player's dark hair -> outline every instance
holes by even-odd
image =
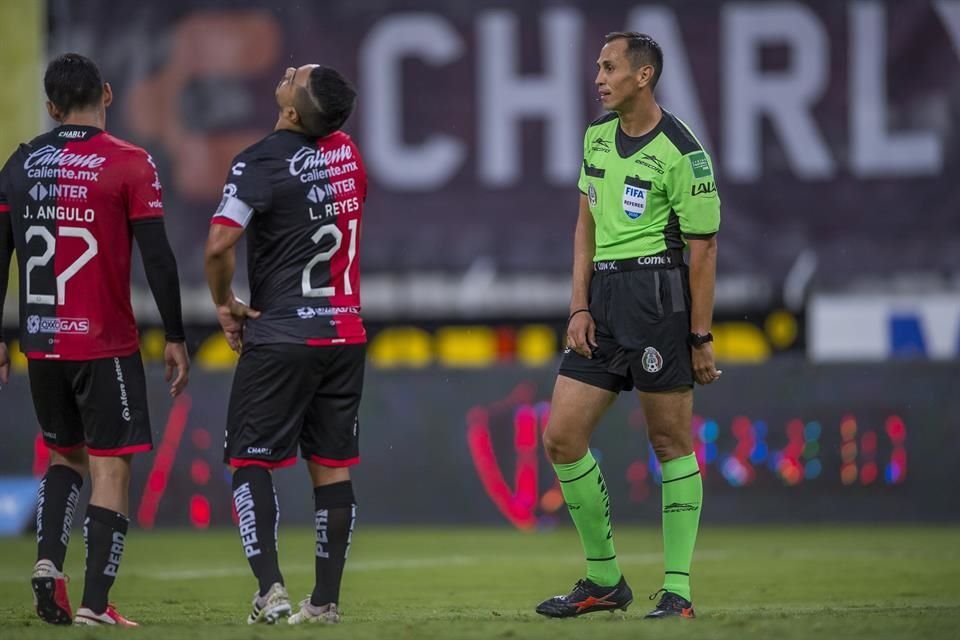
[[[68,53],[60,56],[50,62],[44,75],[44,86],[48,98],[65,117],[75,110],[80,110],[97,105],[103,96],[103,80],[97,65],[87,57],[74,53]]]
[[[655,89],[662,73],[663,63],[663,53],[659,44],[650,36],[639,32],[631,31],[629,32],[611,32],[604,37],[606,43],[619,39],[627,39],[627,56],[630,60],[631,67],[635,70],[644,65],[653,65],[654,73],[651,83],[651,90]]]
[[[356,102],[357,93],[353,86],[337,71],[329,67],[317,66],[311,70],[306,89],[298,86],[294,94],[294,106],[300,118],[302,126],[308,134],[319,137],[324,137],[340,129],[352,113]]]

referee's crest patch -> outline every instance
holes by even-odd
[[[625,214],[632,220],[638,219],[645,211],[647,199],[647,189],[631,184],[625,184],[622,203]]]
[[[642,359],[642,365],[645,371],[649,373],[657,373],[662,369],[664,361],[662,356],[656,348],[652,347],[646,347]]]
[[[588,182],[588,196],[589,206],[596,208],[598,201],[598,197],[597,190],[593,182]]]

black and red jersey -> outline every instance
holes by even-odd
[[[298,343],[317,346],[364,343],[366,335],[360,312],[360,286],[359,269],[361,222],[367,190],[366,172],[357,147],[348,135],[340,131],[319,139],[287,130],[276,131],[236,156],[228,173],[223,199],[211,223],[246,228],[248,275],[251,292],[250,306],[263,314],[247,321],[243,341],[248,344]]]
[[[20,145],[0,172],[0,215],[10,217],[19,268],[21,348],[30,358],[57,358],[65,360],[85,360],[128,355],[139,349],[138,335],[130,300],[131,223],[163,216],[161,187],[155,166],[146,151],[94,127],[62,125],[26,144]]]

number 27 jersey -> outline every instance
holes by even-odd
[[[276,131],[239,154],[231,164],[220,205],[211,223],[246,228],[248,275],[251,292],[250,306],[263,314],[247,322],[244,338],[246,344],[296,343],[317,346],[366,343],[366,332],[361,318],[359,265],[361,222],[367,190],[366,172],[357,147],[348,135],[340,131],[319,139],[287,130]]]

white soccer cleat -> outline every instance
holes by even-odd
[[[106,610],[101,614],[94,613],[91,609],[83,607],[78,609],[74,618],[74,626],[99,626],[104,625],[109,626],[134,627],[138,627],[139,624],[126,618],[120,614],[112,604],[108,604]]]
[[[264,596],[260,596],[255,592],[252,604],[253,608],[247,619],[248,624],[256,624],[260,623],[275,624],[279,618],[290,616],[292,609],[291,603],[287,592],[283,585],[275,582]]]
[[[42,559],[35,564],[31,581],[36,612],[41,619],[52,624],[70,624],[72,620],[72,614],[67,591],[67,576],[57,570],[54,564],[49,559]]]
[[[312,623],[327,624],[338,624],[341,620],[336,602],[323,605],[311,605],[309,597],[300,602],[300,610],[288,618],[288,623],[292,625]]]

